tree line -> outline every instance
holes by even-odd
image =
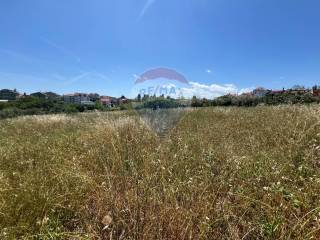
[[[41,97],[24,95],[18,98],[14,95],[18,92],[14,91],[3,92],[5,98],[10,99],[8,102],[0,102],[0,119],[14,117],[24,115],[47,114],[64,113],[73,113],[97,110],[102,111],[137,109],[142,109],[146,108],[151,109],[176,108],[187,107],[203,107],[226,106],[252,107],[260,105],[300,104],[320,103],[320,94],[316,95],[309,91],[293,91],[285,90],[276,92],[272,91],[268,92],[262,96],[258,96],[253,94],[249,94],[235,95],[229,94],[216,98],[212,100],[204,98],[198,98],[195,96],[191,99],[175,99],[165,95],[160,96],[138,95],[135,99],[131,100],[125,104],[121,104],[115,107],[105,107],[98,99],[94,105],[86,105],[65,103],[62,98],[56,97],[48,98],[46,99]]]
[[[219,97],[213,100],[204,99],[200,99],[196,97],[192,98],[191,106],[194,107],[222,106],[231,106],[248,107],[252,107],[260,105],[270,105],[293,104],[303,104],[320,103],[320,96],[315,96],[311,93],[307,92],[303,94],[295,94],[288,92],[282,92],[284,93],[270,94],[266,94],[265,96],[243,95],[232,95],[230,94]]]
[[[103,110],[102,104],[97,103],[92,106],[85,106],[78,104],[65,104],[62,100],[58,99],[44,99],[32,96],[25,96],[12,101],[4,102],[0,102],[0,119],[4,118],[8,118],[20,116],[25,115],[33,115],[63,113],[71,113],[82,112],[90,110],[98,109],[99,110]]]

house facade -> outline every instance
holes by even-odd
[[[99,94],[95,93],[90,93],[89,95],[88,93],[89,100],[93,102],[95,102],[100,99],[100,98]]]
[[[4,89],[0,90],[0,99],[3,100],[16,100],[19,95],[19,93],[15,90]]]
[[[117,99],[113,97],[107,96],[101,96],[100,98],[100,102],[103,103],[101,104],[107,107],[112,107],[117,104]]]
[[[312,95],[315,97],[319,97],[320,95],[320,88],[318,86],[314,86],[312,89]]]
[[[303,95],[311,91],[302,87],[299,88],[295,88],[287,90],[286,92],[293,95]]]
[[[264,88],[260,87],[257,87],[259,88],[254,89],[252,93],[255,97],[264,97],[269,93],[270,93],[271,90],[268,90]]]
[[[89,94],[83,93],[76,93],[72,94],[69,94],[63,95],[63,100],[65,103],[74,104],[82,104],[82,102],[89,102],[90,100],[89,96],[87,95]]]
[[[121,96],[121,97],[117,99],[117,103],[118,105],[125,104],[129,103],[129,98],[128,100],[125,96]]]

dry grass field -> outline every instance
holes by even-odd
[[[148,122],[158,123],[154,120],[144,121],[134,112],[92,113],[73,115],[32,116],[0,121],[0,239],[191,239],[320,239],[320,106],[281,106],[276,107],[236,108],[209,108],[190,110],[183,113],[179,121],[173,120],[172,129],[159,137]]]

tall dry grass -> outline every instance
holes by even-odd
[[[0,122],[0,239],[320,239],[320,107],[283,106],[278,107],[236,108],[209,108],[186,112],[166,138],[157,136],[153,130],[155,126],[147,126],[137,113],[112,113],[26,117]]]

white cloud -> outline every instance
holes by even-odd
[[[135,80],[139,78],[140,76],[136,74],[133,74],[132,76]]]
[[[255,88],[256,87],[251,87],[247,88],[243,88],[238,91],[238,94],[248,93],[253,91]]]
[[[155,94],[160,95],[158,91],[155,90],[160,88],[158,87],[169,89],[175,88],[175,95],[168,94],[174,97],[182,97],[190,99],[194,96],[201,98],[213,99],[224,95],[231,94],[240,94],[250,92],[254,89],[253,87],[247,88],[239,88],[234,84],[206,84],[195,82],[190,81],[188,85],[183,85],[174,83],[158,84],[153,85],[149,86],[139,85],[140,86],[135,85],[131,90],[131,96],[136,97],[139,92],[143,89],[147,92],[150,86],[155,92],[150,93],[151,95]]]
[[[140,13],[139,19],[143,18],[143,17],[151,6],[152,6],[153,3],[154,5],[155,0],[147,0],[147,1]]]
[[[253,90],[253,88],[247,88],[241,89],[237,88],[234,84],[221,84],[223,85],[216,84],[212,84],[208,85],[196,82],[190,82],[190,86],[181,88],[181,92],[184,97],[187,98],[191,98],[192,96],[196,96],[200,98],[206,98],[211,99],[228,94],[240,94],[245,92],[249,92]]]
[[[208,69],[205,71],[209,74],[213,73],[212,72],[212,70]]]

